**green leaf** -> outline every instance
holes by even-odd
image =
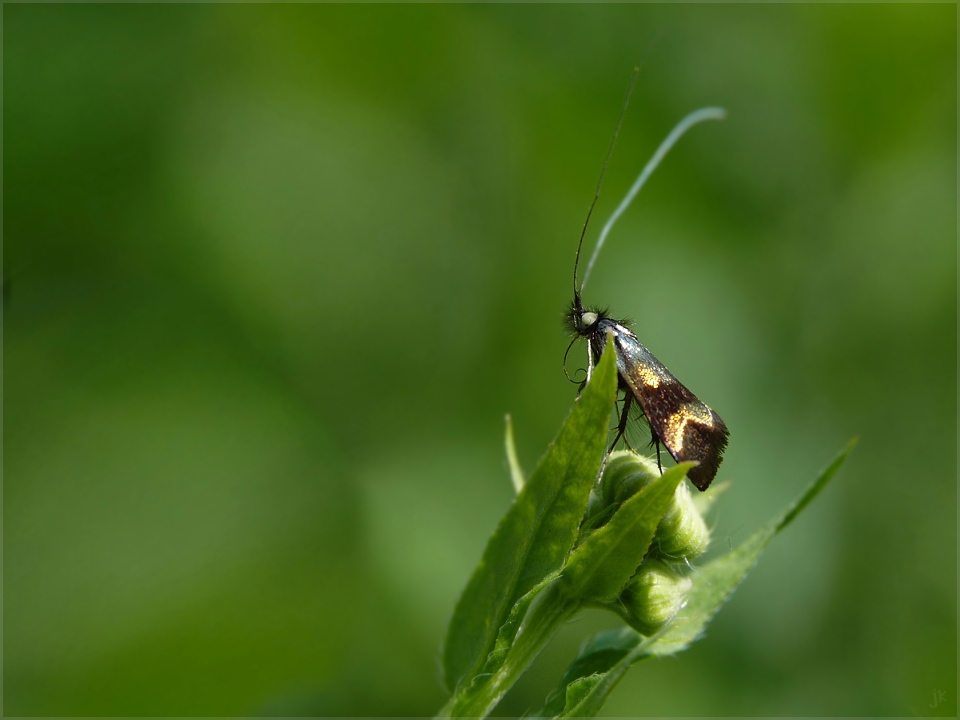
[[[489,675],[498,671],[503,665],[510,649],[513,645],[522,629],[522,625],[533,602],[538,599],[543,603],[540,593],[556,580],[557,574],[550,576],[517,601],[504,624],[500,629],[493,649],[486,660],[480,675]]]
[[[653,636],[645,637],[628,628],[600,634],[587,644],[565,674],[559,689],[552,694],[545,710],[555,717],[596,716],[612,689],[633,663],[646,657],[669,655],[683,650],[700,637],[704,629],[751,569],[770,540],[787,526],[822,490],[844,462],[856,443],[855,438],[846,447],[794,503],[779,517],[761,528],[735,550],[703,566],[692,576],[694,584],[685,606],[671,622]],[[575,704],[565,703],[562,712],[557,713],[560,696],[578,698]],[[578,685],[580,679],[591,678],[585,686]],[[577,687],[572,694],[567,690],[572,686]],[[580,692],[586,686],[587,692]]]
[[[565,708],[571,710],[585,699],[586,694],[577,696],[575,702],[571,703],[570,686],[584,679],[593,678],[590,689],[644,638],[630,628],[625,626],[619,628],[598,633],[582,647],[577,657],[564,674],[556,690],[551,693],[543,710],[534,716],[539,717],[556,717],[564,713]]]
[[[451,690],[474,676],[484,664],[495,643],[498,634],[516,602],[536,585],[561,568],[577,537],[579,525],[585,511],[589,492],[598,474],[606,445],[609,417],[615,400],[616,380],[615,352],[604,353],[589,382],[548,450],[489,540],[481,560],[458,603],[449,627],[443,654],[443,678]]]
[[[567,703],[559,717],[592,717],[597,715],[610,693],[632,664],[639,659],[649,655],[647,651],[651,642],[657,635],[652,638],[645,638],[634,631],[625,629],[622,639],[621,646],[626,652],[605,672],[597,672],[592,675],[596,679],[592,682],[588,692],[580,694],[576,705]],[[608,653],[607,658],[612,659],[614,653]]]
[[[571,711],[578,707],[589,695],[593,690],[602,680],[602,676],[594,674],[579,678],[568,685],[566,689],[564,711]]]
[[[819,494],[843,463],[857,441],[853,440],[846,447],[794,503],[779,517],[763,526],[734,550],[704,565],[692,576],[693,586],[687,598],[687,604],[678,616],[651,646],[650,653],[656,655],[669,655],[683,650],[696,640],[713,617],[756,563],[760,555],[772,538],[782,530]]]
[[[561,592],[555,576],[537,586],[515,605],[507,621],[502,627],[495,646],[481,672],[467,685],[458,691],[450,707],[449,715],[455,717],[485,717],[526,670],[561,626],[579,609],[579,603]]]
[[[646,553],[663,516],[668,509],[677,487],[694,463],[679,463],[625,501],[609,521],[602,527],[595,531],[573,552],[559,581],[570,596],[596,601],[613,600],[636,571]]]

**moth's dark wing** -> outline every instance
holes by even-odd
[[[701,463],[687,474],[698,490],[706,490],[717,473],[730,433],[720,417],[673,376],[661,362],[631,334],[627,331],[614,333],[620,377],[640,404],[652,429],[677,462],[693,460]]]

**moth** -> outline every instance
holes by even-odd
[[[587,339],[588,363],[587,380],[606,347],[608,337],[612,337],[618,372],[618,391],[623,392],[623,405],[611,451],[625,434],[632,406],[636,403],[648,423],[660,468],[660,445],[664,447],[676,461],[696,461],[700,464],[690,470],[687,476],[700,491],[706,490],[716,476],[730,433],[721,417],[678,380],[638,339],[626,322],[613,319],[605,309],[583,306],[582,293],[593,265],[610,229],[675,142],[693,125],[708,119],[721,119],[726,114],[720,108],[703,108],[685,117],[660,145],[602,231],[581,283],[577,284],[580,257],[585,233],[593,209],[599,196],[603,178],[626,108],[626,100],[581,234],[575,259],[573,300],[566,316],[567,329],[574,337],[567,351],[579,338]]]

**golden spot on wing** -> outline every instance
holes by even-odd
[[[704,405],[686,404],[669,416],[664,424],[662,440],[666,446],[679,456],[683,456],[684,451],[683,442],[687,425],[694,423],[710,428],[714,423],[710,412]]]
[[[650,388],[659,388],[661,381],[661,376],[656,372],[648,368],[642,366],[633,367],[631,374],[644,385]]]
[[[629,379],[633,382],[635,386],[641,386],[648,389],[654,390],[675,381],[675,379],[665,375],[666,369],[647,364],[637,363],[629,368]]]

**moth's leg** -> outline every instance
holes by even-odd
[[[651,444],[655,447],[657,460],[658,469],[661,475],[663,474],[660,452],[660,447],[661,443],[659,438],[653,430],[651,425]]]
[[[623,437],[626,443],[624,436],[627,423],[631,404],[634,398],[631,392],[627,390],[624,396],[624,404],[620,416],[617,428],[617,433],[610,447],[608,452],[612,452],[618,442]]]

